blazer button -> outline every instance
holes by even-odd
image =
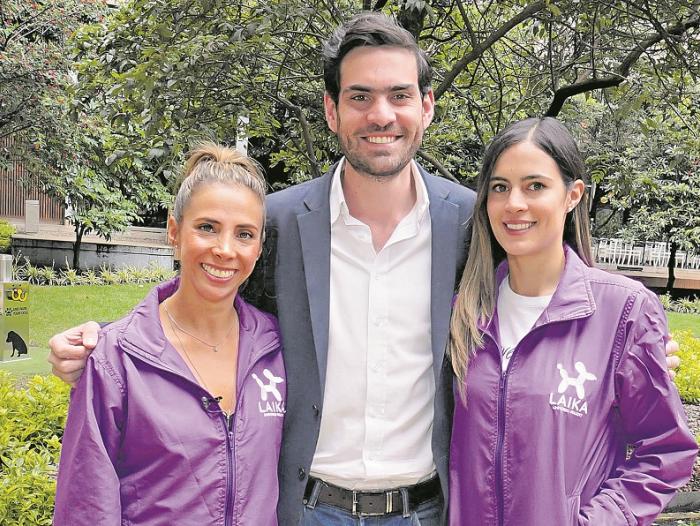
[[[298,473],[299,480],[304,480],[304,479],[306,476],[306,472],[304,468],[302,467],[300,467]]]
[[[320,412],[319,408],[317,404],[313,404],[312,407],[313,412],[315,417],[318,417]]]

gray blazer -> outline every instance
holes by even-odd
[[[280,526],[297,526],[302,510],[302,499],[318,437],[323,406],[328,345],[330,260],[330,225],[329,194],[334,167],[322,177],[294,186],[268,196],[265,250],[244,293],[253,304],[278,315],[284,348],[283,353],[287,376],[287,404],[279,466],[280,500],[277,508]],[[447,497],[448,460],[453,407],[452,375],[444,355],[448,333],[452,297],[466,258],[468,240],[467,229],[475,199],[474,192],[441,178],[429,175],[420,167],[429,195],[432,230],[431,312],[432,324],[432,348],[436,381],[435,416],[432,441],[433,454],[445,497]]]

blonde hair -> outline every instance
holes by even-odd
[[[172,214],[177,222],[181,222],[186,207],[190,200],[195,189],[205,184],[216,183],[236,184],[248,188],[255,193],[264,205],[266,190],[266,183],[260,165],[251,158],[234,149],[211,142],[203,142],[196,145],[189,153],[176,187],[177,191],[172,210]]]
[[[483,344],[483,339],[479,326],[492,317],[495,309],[496,287],[495,271],[498,265],[507,255],[496,240],[491,229],[487,211],[487,202],[489,183],[496,161],[507,148],[523,142],[530,142],[549,155],[557,164],[564,184],[568,187],[578,179],[588,182],[585,166],[575,141],[568,129],[553,117],[526,119],[512,124],[496,136],[486,150],[477,182],[477,193],[472,224],[472,232],[469,254],[460,283],[451,318],[448,351],[452,366],[458,382],[460,396],[465,400],[466,392],[466,382],[469,360]],[[569,244],[588,266],[593,266],[587,196],[585,192],[575,208],[567,214],[564,227],[563,241]]]

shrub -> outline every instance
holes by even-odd
[[[63,269],[59,271],[59,277],[64,281],[65,285],[72,286],[76,285],[80,283],[79,275],[77,270],[69,267],[70,268]]]
[[[116,273],[111,270],[108,266],[104,265],[100,269],[99,275],[102,280],[104,284],[108,285],[117,284],[118,282],[118,277]]]
[[[116,271],[117,283],[122,284],[126,284],[133,283],[132,274],[130,267],[125,267]]]
[[[14,377],[5,371],[0,371],[0,398],[3,402],[0,408],[0,489],[0,523],[4,526],[34,526],[51,525],[54,501],[56,469],[60,452],[60,445],[67,412],[69,387],[56,378],[36,376],[30,380],[25,388],[17,389],[14,384]]]
[[[52,267],[41,267],[38,272],[39,276],[40,284],[49,285],[53,285],[57,283],[58,276],[56,270]]]
[[[700,404],[700,340],[693,337],[690,331],[678,331],[672,335],[680,346],[679,356],[681,359],[681,366],[676,376],[675,381],[683,400],[688,403]]]
[[[661,303],[664,309],[664,310],[669,311],[673,310],[673,301],[670,295],[671,294],[666,293],[658,296]]]
[[[677,300],[672,300],[669,294],[659,295],[659,298],[665,310],[681,313],[692,314],[700,314],[700,298],[696,297],[680,298]]]
[[[87,285],[102,285],[103,281],[102,280],[93,269],[88,269],[81,277],[81,283]]]
[[[127,266],[115,270],[104,264],[98,269],[89,269],[82,271],[71,268],[67,261],[65,267],[58,270],[52,267],[39,267],[32,265],[29,259],[19,254],[14,258],[13,267],[14,279],[25,280],[34,285],[106,285],[157,282],[161,282],[171,278],[176,274],[173,270],[164,267],[153,262],[149,263],[148,267],[143,268],[132,266]]]
[[[11,245],[12,240],[12,236],[15,234],[16,230],[14,226],[6,220],[0,219],[0,253],[8,253]]]
[[[27,280],[32,284],[42,284],[42,279],[41,268],[32,265],[28,262],[25,268],[23,279]]]

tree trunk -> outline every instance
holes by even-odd
[[[622,216],[621,221],[622,221],[622,225],[627,225],[629,221],[631,214],[631,209],[629,208],[624,208],[622,212]]]
[[[670,294],[673,288],[675,279],[675,266],[676,256],[678,245],[675,241],[671,241],[670,246],[670,255],[667,267],[668,269],[668,279],[666,287],[666,292]]]
[[[73,269],[78,270],[80,263],[80,254],[82,238],[85,232],[85,227],[79,224],[75,226],[75,230],[76,236],[75,240],[73,244],[73,263],[72,265]]]

